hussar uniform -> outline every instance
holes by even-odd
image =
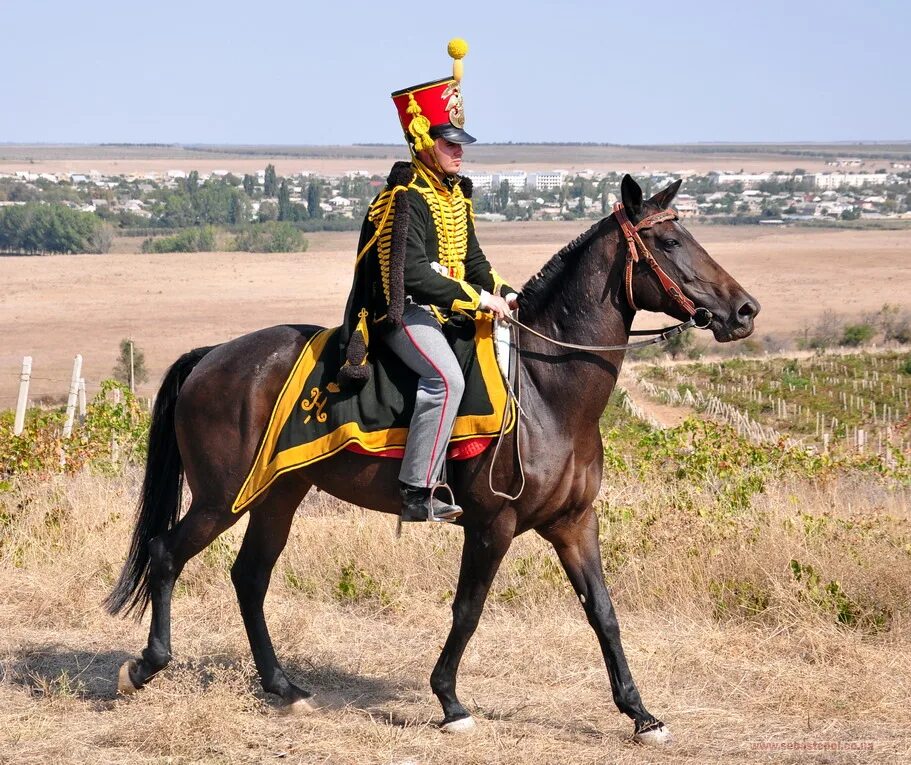
[[[468,50],[463,40],[452,40],[448,49],[454,60],[453,76],[393,92],[392,98],[412,154],[412,161],[395,163],[383,190],[372,203],[362,226],[354,280],[341,337],[347,357],[338,382],[352,387],[369,377],[368,343],[383,342],[420,378],[400,475],[403,501],[403,520],[453,520],[462,510],[430,495],[441,479],[447,447],[464,388],[461,368],[443,333],[441,325],[457,316],[473,317],[485,308],[492,293],[505,297],[515,293],[491,267],[475,235],[470,179],[453,176],[441,177],[417,158],[417,151],[432,149],[436,138],[466,145],[476,140],[465,131],[461,80],[462,58]]]

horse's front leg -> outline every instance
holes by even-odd
[[[515,515],[508,511],[496,517],[490,525],[483,527],[466,526],[459,578],[453,604],[453,623],[442,652],[431,675],[431,688],[442,704],[444,715],[442,729],[448,732],[466,731],[474,727],[474,722],[469,712],[459,701],[456,695],[456,676],[462,655],[478,624],[488,592],[501,562],[511,543],[515,528]]]
[[[592,508],[588,507],[581,515],[571,519],[563,519],[555,525],[538,531],[542,536],[552,543],[584,609],[589,622],[597,634],[608,671],[614,701],[620,711],[632,718],[635,724],[635,739],[641,743],[656,744],[670,743],[671,737],[666,726],[646,710],[630,672],[621,642],[619,624],[604,580],[598,535],[598,520]]]

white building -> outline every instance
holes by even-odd
[[[757,174],[737,173],[723,173],[718,176],[717,183],[721,185],[740,183],[747,187],[772,180],[773,173],[766,172]]]
[[[544,191],[562,187],[566,176],[566,171],[562,170],[556,170],[552,171],[532,173],[528,178],[528,187],[538,191]]]
[[[468,171],[462,174],[465,177],[471,180],[474,190],[479,191],[488,191],[492,188],[493,176],[491,173],[487,173]]]
[[[867,185],[885,185],[893,179],[886,173],[821,173],[814,176],[814,180],[816,188],[833,189],[846,186],[851,187],[861,187]]]
[[[515,192],[524,191],[527,184],[527,173],[524,171],[513,171],[495,174],[492,179],[493,187],[498,190],[504,180],[508,183],[510,190]]]
[[[694,216],[700,214],[699,206],[695,198],[691,195],[679,194],[674,201],[674,207],[681,216]]]

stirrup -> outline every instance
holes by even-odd
[[[400,515],[400,522],[454,522],[462,513],[462,509],[455,502],[450,488],[445,484],[441,483],[428,488],[403,484],[399,485],[403,503]],[[446,503],[436,497],[435,493],[441,486],[449,491],[452,502]]]

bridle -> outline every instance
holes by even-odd
[[[647,216],[634,225],[630,221],[621,202],[616,202],[613,211],[627,243],[627,249],[624,279],[627,302],[634,312],[639,310],[634,300],[632,284],[634,265],[642,258],[654,272],[664,290],[690,317],[686,322],[656,330],[631,330],[629,335],[656,335],[652,339],[619,345],[605,346],[587,346],[560,341],[542,334],[509,315],[504,316],[505,321],[550,343],[567,349],[591,352],[604,352],[636,349],[667,341],[691,328],[707,328],[712,319],[712,313],[703,307],[697,308],[694,303],[685,296],[679,286],[660,266],[638,233],[661,222],[678,219],[676,211],[669,209]],[[515,390],[504,377],[509,396],[515,401],[517,412],[515,445],[520,481],[518,492],[514,495],[495,489],[493,483],[493,474],[504,438],[510,406],[505,407],[500,432],[489,466],[488,475],[489,488],[494,495],[510,501],[518,499],[523,492],[526,482],[519,435],[519,429],[524,412],[521,406],[521,373],[517,371]],[[519,335],[516,331],[513,343],[518,356],[523,355]]]
[[[627,251],[624,280],[627,300],[633,311],[639,311],[633,296],[633,269],[640,257],[646,262],[655,274],[666,293],[691,317],[696,315],[696,305],[683,294],[676,282],[663,270],[642,240],[639,232],[662,222],[679,219],[676,211],[672,209],[664,210],[644,218],[634,225],[627,216],[622,202],[617,202],[612,209],[627,243]]]
[[[712,313],[704,308],[697,308],[693,302],[685,296],[679,286],[660,266],[639,235],[639,231],[647,229],[661,222],[678,219],[677,211],[669,209],[647,216],[634,225],[629,219],[621,202],[617,202],[612,209],[627,243],[627,250],[624,276],[625,292],[628,303],[634,312],[639,310],[633,297],[633,267],[642,257],[656,275],[663,289],[690,317],[688,321],[669,327],[653,330],[630,330],[629,335],[655,335],[649,340],[618,345],[602,346],[581,345],[557,340],[542,334],[511,316],[504,317],[505,321],[550,343],[567,349],[591,352],[605,352],[623,350],[633,350],[667,341],[693,327],[703,329],[707,328],[712,319]]]

